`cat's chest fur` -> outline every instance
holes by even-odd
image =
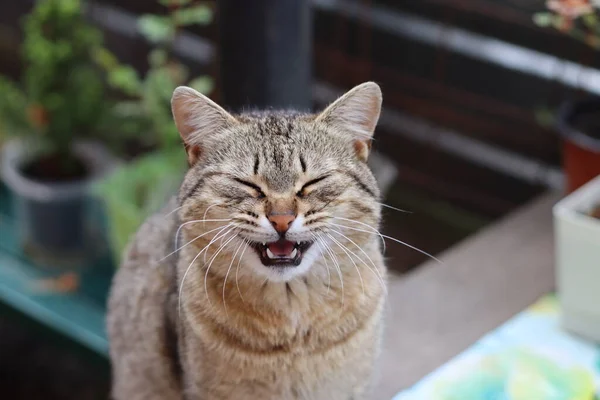
[[[327,270],[318,264],[304,278],[285,283],[264,284],[262,280],[252,280],[241,271],[238,282],[231,278],[223,288],[223,277],[206,272],[206,268],[191,268],[184,282],[182,277],[197,253],[191,245],[179,254],[178,262],[155,263],[173,250],[171,245],[176,221],[167,222],[162,215],[157,215],[144,224],[133,243],[115,279],[109,306],[109,331],[115,383],[115,398],[131,400],[205,400],[253,399],[270,400],[334,400],[365,399],[372,381],[374,364],[379,352],[382,325],[381,318],[385,296],[376,273],[363,273],[360,280],[354,268],[342,268],[341,276],[318,273]],[[375,242],[364,249],[386,275]],[[214,264],[215,269],[224,265]]]
[[[183,313],[180,337],[182,342],[180,351],[184,368],[184,386],[190,398],[231,399],[350,399],[354,390],[358,399],[365,388],[359,383],[369,377],[379,344],[380,316],[383,298],[374,294],[366,295],[348,277],[343,300],[340,286],[323,285],[323,277],[309,275],[303,279],[285,283],[269,283],[254,291],[242,284],[240,291],[247,294],[243,299],[236,290],[222,302],[222,278],[188,271],[189,286],[183,285],[185,296],[182,302]],[[181,255],[180,272],[188,265],[186,259],[194,255],[192,250],[189,255]],[[208,297],[203,285],[194,284],[207,279]]]
[[[370,345],[365,341],[357,338],[347,343],[345,347],[333,348],[319,354],[293,353],[276,353],[264,354],[248,353],[232,348],[228,350],[222,348],[217,352],[205,348],[203,344],[196,341],[186,344],[185,360],[187,377],[185,385],[190,398],[288,400],[304,399],[308,400],[335,399],[345,400],[353,398],[354,386],[370,373],[370,365],[364,363],[366,354],[356,354],[349,356],[341,353],[353,350],[376,352],[374,343]],[[363,394],[359,389],[356,398]]]

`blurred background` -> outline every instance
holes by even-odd
[[[596,95],[600,93],[599,24],[591,1],[497,0],[258,0],[254,1],[142,0],[0,0],[0,140],[3,182],[0,186],[0,383],[3,399],[106,399],[109,375],[103,326],[104,300],[115,262],[140,222],[174,192],[185,167],[180,141],[170,116],[169,101],[173,88],[186,83],[235,111],[256,107],[319,109],[353,86],[373,79],[384,92],[384,108],[370,160],[389,206],[410,211],[406,213],[386,207],[384,232],[435,256],[545,192],[571,192],[600,173]],[[388,245],[389,266],[397,276],[417,269],[429,257],[407,246]]]

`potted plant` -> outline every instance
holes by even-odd
[[[211,21],[212,11],[206,4],[194,4],[188,0],[159,0],[160,3],[168,7],[166,15],[145,15],[139,18],[139,30],[154,47],[148,58],[150,68],[143,78],[130,66],[120,64],[110,53],[103,52],[99,58],[107,72],[109,85],[127,95],[127,99],[115,104],[113,115],[121,118],[121,131],[125,136],[145,141],[136,147],[152,149],[117,169],[97,185],[97,192],[103,200],[108,218],[109,241],[116,262],[131,236],[146,217],[163,205],[176,191],[187,167],[186,159],[179,135],[172,119],[170,102],[173,91],[177,86],[188,85],[207,95],[212,89],[212,80],[206,76],[190,77],[189,71],[172,53],[173,44],[182,27],[199,24],[204,25]]]
[[[580,101],[565,101],[561,107],[557,116],[557,128],[563,139],[563,163],[567,179],[567,191],[570,193],[600,174],[600,99],[590,98]],[[534,17],[534,21],[540,26],[555,28],[579,40],[596,49],[600,49],[600,1],[594,0],[548,0],[546,3],[549,11],[537,13]]]
[[[104,95],[104,73],[95,62],[94,55],[102,47],[101,33],[89,25],[83,17],[80,0],[47,0],[37,2],[31,14],[26,17],[24,25],[23,59],[24,69],[21,86],[0,76],[0,129],[15,138],[4,145],[2,156],[2,177],[14,196],[15,212],[23,246],[29,255],[46,263],[57,261],[63,263],[71,260],[79,262],[85,254],[90,254],[86,217],[90,182],[102,176],[110,166],[110,157],[105,148],[90,140],[98,132],[111,108]]]
[[[600,291],[597,286],[600,281],[600,176],[586,184],[555,205],[553,210],[555,229],[556,251],[557,284],[562,313],[562,323],[565,328],[584,337],[600,342],[600,310],[597,306],[600,302]]]

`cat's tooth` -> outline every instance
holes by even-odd
[[[268,257],[272,259],[275,258],[275,255],[271,252],[269,248],[267,248],[266,251]]]
[[[290,255],[290,258],[294,258],[297,254],[297,249],[295,248]]]

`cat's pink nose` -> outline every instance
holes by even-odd
[[[268,219],[278,233],[283,234],[289,229],[292,223],[295,219],[295,215],[285,213],[287,214],[275,214],[269,215]]]

